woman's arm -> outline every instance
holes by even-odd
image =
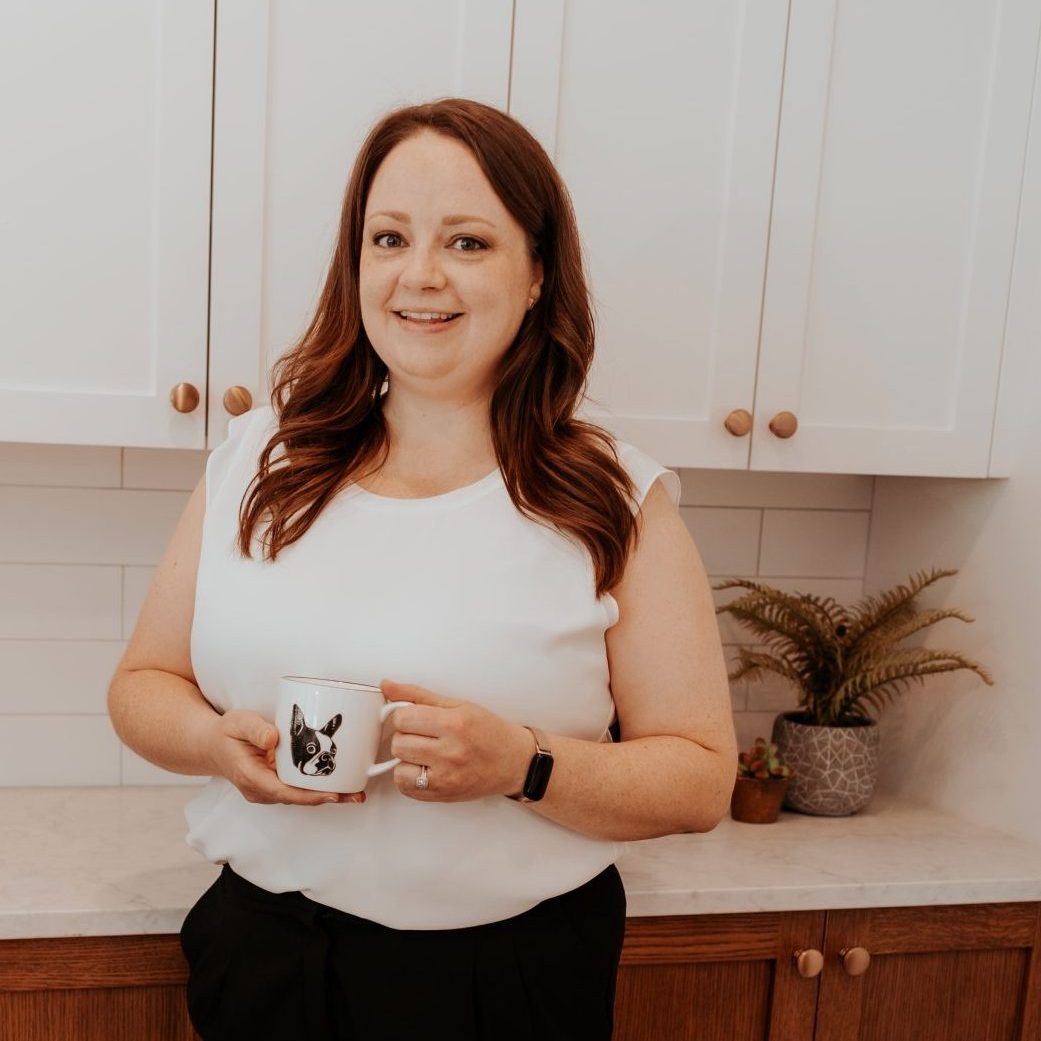
[[[555,766],[543,799],[523,806],[567,827],[595,837],[626,841],[676,833],[710,831],[726,815],[736,778],[737,748],[726,668],[710,586],[697,548],[661,482],[653,483],[641,510],[641,537],[626,566],[622,581],[611,591],[619,605],[619,621],[606,632],[609,669],[622,740],[612,745],[547,734]],[[529,731],[520,727],[527,740],[519,742],[518,791],[535,745]]]
[[[149,761],[175,773],[205,775],[215,772],[208,758],[208,734],[220,717],[198,689],[191,663],[189,645],[205,498],[205,481],[203,477],[192,494],[154,576],[133,633],[109,687],[108,710],[118,736],[129,747]]]
[[[125,744],[147,760],[173,772],[191,775],[222,775],[235,784],[249,801],[315,805],[330,800],[329,793],[312,792],[282,784],[273,767],[272,758],[278,730],[257,713],[235,710],[219,714],[205,698],[196,681],[190,655],[190,642],[206,495],[204,475],[193,492],[156,571],[130,640],[108,690],[108,709],[116,733]],[[349,796],[349,801],[363,801],[363,797]]]

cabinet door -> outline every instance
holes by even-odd
[[[1036,1041],[1041,1035],[1041,906],[1037,903],[999,903],[976,905],[886,908],[828,911],[815,1041],[892,1041],[897,1038],[912,1038],[916,1041]]]
[[[119,1041],[123,1039],[146,1039],[150,1041],[200,1041],[188,1017],[185,995],[187,969],[178,934],[0,939],[0,1038],[16,1041]]]
[[[962,0],[948,4],[832,0],[793,0],[788,38],[750,466],[756,470],[983,476],[987,473],[1041,13],[1037,0]],[[780,411],[793,412],[799,426],[792,437],[776,436],[768,427]]]
[[[825,911],[629,918],[616,985],[614,1041],[811,1041],[818,993],[819,952],[823,941]],[[805,949],[818,959],[805,976],[799,973],[797,953]]]
[[[32,3],[25,0],[0,6],[0,125],[4,126],[0,189],[4,204],[0,238],[0,441],[202,448],[204,443],[204,411],[177,412],[170,403],[171,388],[184,381],[205,395],[208,252],[214,0],[100,0],[90,3]]]
[[[629,0],[517,0],[509,110],[537,136],[558,167],[574,202],[597,319],[597,344],[585,414],[669,465],[747,468],[749,439],[728,433],[723,424],[732,409],[751,411],[788,2],[784,0],[633,3]]]
[[[507,109],[512,4],[509,0],[460,0],[455,3],[397,0],[303,4],[280,0],[222,0],[218,8],[214,170],[209,447],[224,439],[229,418],[222,397],[231,386],[244,385],[257,401],[269,398],[271,364],[295,344],[313,316],[335,242],[343,196],[355,156],[371,125],[390,108],[446,96],[464,96]]]

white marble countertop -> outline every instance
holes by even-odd
[[[673,835],[630,843],[617,865],[625,885],[629,916],[720,913],[1041,900],[1041,848],[878,791],[866,808],[849,817],[819,817],[784,811],[773,825],[736,823],[729,816],[709,833]],[[184,843],[183,805],[197,790],[196,786],[41,788],[0,788],[0,938],[176,933],[189,908],[220,871]]]

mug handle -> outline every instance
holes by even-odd
[[[401,759],[396,757],[380,763],[374,764],[367,769],[366,774],[370,778],[387,772],[400,763]],[[399,708],[415,704],[407,701],[386,702],[380,711],[380,721],[382,725],[392,712]]]

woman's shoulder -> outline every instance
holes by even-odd
[[[242,438],[247,436],[251,433],[258,435],[261,431],[273,430],[277,423],[277,419],[273,406],[269,403],[263,403],[231,419],[228,424],[227,433],[228,438]]]
[[[680,505],[681,483],[679,475],[673,470],[660,463],[656,458],[634,444],[612,436],[612,440],[619,462],[627,472],[634,483],[636,494],[633,513],[638,511],[655,481],[660,478],[674,505]]]
[[[258,466],[260,452],[277,426],[277,418],[271,404],[263,404],[232,418],[229,422],[225,439],[211,451],[206,463],[207,501],[212,502],[219,489],[231,472],[241,467],[249,468],[251,476]]]

